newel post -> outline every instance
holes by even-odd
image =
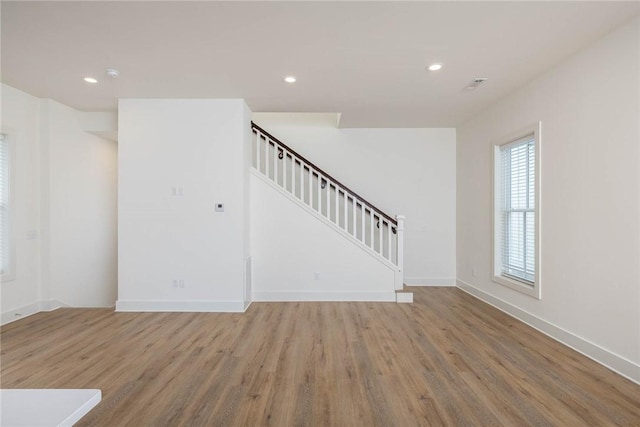
[[[404,223],[405,215],[396,215],[397,225],[397,240],[396,238],[397,246],[397,260],[396,264],[399,270],[399,274],[396,274],[395,285],[395,289],[398,290],[402,289],[404,285]]]

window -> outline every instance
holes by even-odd
[[[0,248],[1,276],[3,281],[11,280],[13,277],[13,250],[11,218],[11,211],[12,207],[11,200],[11,156],[12,152],[9,139],[6,134],[0,134]]]
[[[521,132],[518,137],[507,140],[505,144],[495,146],[494,169],[495,178],[494,183],[494,278],[496,282],[540,299],[539,238],[539,178],[540,124]]]

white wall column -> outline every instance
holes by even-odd
[[[252,277],[245,269],[249,255],[249,187],[248,176],[252,158],[252,139],[250,129],[250,112],[243,100],[177,99],[123,99],[119,105],[119,280],[117,309],[125,311],[244,311],[251,284],[244,281]],[[270,154],[268,149],[265,156],[268,166]]]

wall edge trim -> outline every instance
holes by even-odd
[[[70,306],[60,301],[52,299],[53,300],[45,300],[39,301],[9,310],[0,314],[0,325],[5,325],[21,319],[25,318],[43,311],[50,311]]]
[[[301,291],[258,291],[253,293],[252,302],[396,302],[396,295],[395,291],[368,292],[351,292],[329,291],[311,291],[307,292]]]
[[[201,300],[117,300],[115,310],[117,312],[240,312],[244,312],[248,306],[243,300],[233,301]]]
[[[404,284],[407,286],[426,286],[424,287],[433,286],[439,286],[456,287],[456,277],[404,277]]]

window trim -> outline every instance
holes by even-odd
[[[8,151],[9,167],[8,178],[9,182],[8,186],[9,198],[8,196],[9,204],[8,216],[9,218],[9,271],[5,273],[0,271],[0,282],[3,283],[15,280],[16,266],[16,251],[15,228],[15,200],[14,196],[15,182],[15,169],[16,160],[15,133],[8,129],[3,128],[0,132],[2,136],[8,143]]]
[[[492,187],[493,191],[492,220],[492,276],[494,282],[537,299],[541,299],[541,268],[540,264],[541,254],[541,214],[541,172],[541,121],[526,127],[517,132],[512,133],[499,139],[499,142],[493,145],[493,164]],[[534,207],[535,221],[535,244],[534,248],[535,254],[535,281],[531,284],[502,274],[502,256],[501,241],[499,236],[500,230],[500,200],[501,150],[509,146],[521,142],[532,135],[535,142],[535,177],[534,181],[535,189]]]

